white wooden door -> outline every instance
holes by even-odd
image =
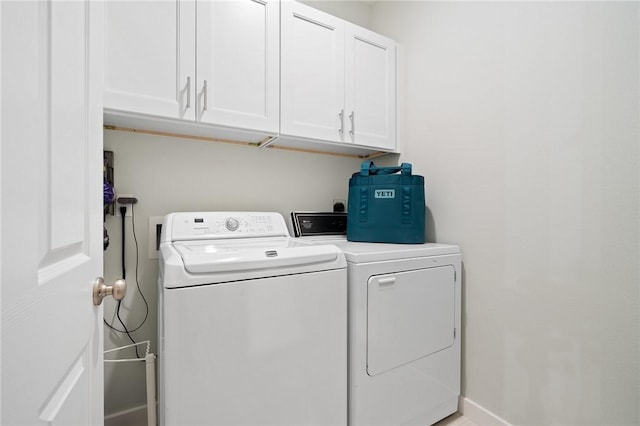
[[[102,4],[92,1],[4,1],[0,2],[1,28],[1,176],[0,180],[1,262],[1,423],[5,425],[74,425],[103,424],[102,308],[92,304],[92,281],[102,273],[102,191],[101,186],[102,166],[102,63],[103,13]]]
[[[105,0],[105,82],[104,105],[108,111],[125,111],[167,118],[195,119],[195,0],[149,1]]]
[[[389,150],[395,149],[396,143],[396,56],[395,41],[355,25],[347,24],[346,29],[346,41],[345,50],[346,64],[345,119],[347,123],[345,128],[346,140],[359,145],[364,145]]]
[[[279,119],[279,24],[280,20],[279,2],[274,0],[198,0],[197,5],[197,85],[198,120],[206,123],[259,130],[274,133],[278,133]]]
[[[344,141],[344,130],[346,123],[344,112],[344,21],[302,4],[290,1],[282,1],[281,8],[281,134],[339,142]]]

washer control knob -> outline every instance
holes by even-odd
[[[230,231],[235,231],[237,230],[239,226],[239,222],[237,219],[233,218],[228,218],[225,223],[225,227]]]

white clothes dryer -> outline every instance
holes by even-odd
[[[349,242],[343,234],[346,217],[342,213],[331,220],[331,214],[292,213],[296,235],[313,244],[334,244],[344,252],[348,266],[348,342],[349,353],[348,414],[349,424],[354,426],[375,425],[430,425],[457,411],[460,391],[461,263],[460,249],[455,245],[433,244],[392,244]]]
[[[165,217],[161,237],[159,271],[159,405],[161,425],[345,425],[347,420],[347,313],[346,264],[344,256],[334,245],[310,246],[290,238],[283,217],[277,213],[231,212],[207,212],[203,213],[174,213]]]

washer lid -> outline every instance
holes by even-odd
[[[226,273],[277,268],[298,267],[308,265],[316,265],[329,262],[335,262],[341,255],[340,250],[332,245],[310,245],[287,238],[255,238],[246,240],[186,241],[173,243],[174,247],[181,257],[185,268],[189,272],[194,274],[211,273]]]

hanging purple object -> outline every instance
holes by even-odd
[[[106,205],[110,204],[114,201],[115,197],[115,193],[112,186],[105,179],[103,182],[103,199],[104,205]]]

